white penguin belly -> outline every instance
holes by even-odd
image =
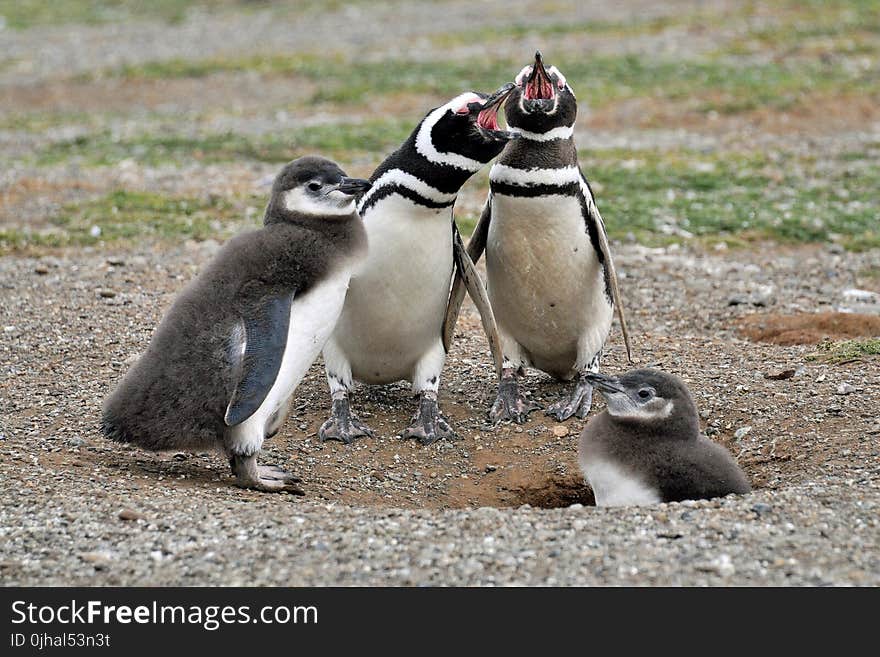
[[[492,217],[487,237],[486,258],[489,296],[500,330],[507,333],[524,348],[533,366],[558,376],[570,375],[578,356],[589,358],[602,347],[611,325],[613,309],[605,294],[604,272],[588,234],[578,198],[572,196],[558,195],[529,198],[492,194]]]
[[[318,355],[332,332],[342,309],[352,270],[342,267],[301,296],[295,296],[291,305],[289,327],[283,356],[276,380],[255,415],[268,419],[286,402]]]
[[[453,267],[451,213],[450,208],[430,209],[415,205],[407,199],[393,195],[382,200],[365,214],[364,219],[370,246],[366,261],[352,280],[333,339],[348,360],[354,379],[370,384],[387,383],[413,377],[416,363],[430,350],[435,349],[440,339]]]
[[[617,465],[606,460],[598,459],[589,461],[581,460],[581,466],[587,481],[593,489],[597,506],[623,506],[656,504],[662,501],[659,492],[646,485],[641,479],[629,473]]]

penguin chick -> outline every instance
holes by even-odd
[[[292,393],[324,345],[339,316],[353,268],[366,252],[366,235],[355,205],[357,196],[371,187],[369,181],[349,178],[334,162],[318,157],[304,157],[287,164],[275,179],[262,228],[239,235],[228,241],[201,273],[180,293],[155,332],[148,347],[103,404],[102,432],[111,440],[135,444],[148,450],[197,449],[220,445],[225,451],[239,486],[261,490],[303,493],[292,484],[299,480],[275,466],[257,465],[257,455],[265,438],[275,434],[286,418]]]
[[[635,369],[617,378],[594,373],[587,374],[587,380],[607,401],[607,409],[591,419],[581,434],[579,448],[579,461],[587,481],[593,489],[597,506],[640,505],[695,499],[706,499],[750,491],[750,483],[728,451],[701,434],[697,410],[685,383],[674,375],[650,369]]]

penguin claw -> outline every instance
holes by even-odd
[[[504,421],[511,421],[521,425],[526,421],[530,412],[541,409],[539,404],[526,400],[520,392],[516,380],[502,380],[499,386],[497,397],[488,415],[489,419],[494,425]]]
[[[305,495],[304,491],[295,484],[302,480],[276,465],[256,465],[256,455],[247,456],[233,455],[230,459],[230,464],[237,479],[236,485],[242,488],[270,492],[284,492],[295,495]]]
[[[373,430],[351,413],[347,398],[333,401],[331,417],[323,423],[319,430],[319,438],[322,443],[328,440],[336,440],[346,444],[350,444],[360,437],[373,437]]]
[[[445,418],[441,414],[436,400],[421,396],[419,407],[416,411],[409,426],[401,432],[400,437],[405,440],[416,439],[421,445],[426,446],[443,439],[454,440],[458,437]]]
[[[561,422],[575,416],[581,419],[585,418],[589,412],[592,404],[592,388],[588,383],[585,387],[579,381],[570,398],[564,398],[553,404],[546,409],[545,413],[550,416]]]

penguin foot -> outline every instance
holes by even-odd
[[[436,399],[423,394],[420,398],[419,406],[414,415],[411,423],[400,435],[403,440],[416,439],[423,445],[428,445],[442,439],[456,440],[457,436],[439,410],[439,406]]]
[[[539,410],[541,406],[524,398],[519,390],[518,381],[514,378],[502,379],[499,384],[497,397],[488,415],[490,421],[494,424],[504,421],[512,421],[518,424],[522,424],[527,420],[528,414],[535,410]]]
[[[346,444],[350,444],[359,437],[373,437],[373,431],[365,424],[360,421],[355,415],[351,413],[349,401],[347,398],[333,399],[331,417],[323,423],[319,431],[319,439],[323,442],[329,440],[336,440]]]
[[[304,491],[294,484],[301,482],[301,479],[275,465],[257,465],[257,455],[246,456],[238,455],[231,455],[230,460],[230,465],[237,479],[236,485],[242,488],[258,490],[266,492],[284,492],[296,495],[305,495]]]
[[[586,417],[590,410],[592,401],[592,386],[584,380],[579,380],[574,390],[569,398],[564,398],[553,404],[547,408],[546,413],[561,422],[566,420],[576,415],[578,418],[582,419]]]

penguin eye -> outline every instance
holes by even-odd
[[[313,181],[307,184],[308,189],[314,192],[316,192],[320,190],[322,186],[320,182],[314,181]]]
[[[640,399],[645,400],[651,398],[654,394],[653,389],[649,388],[642,388],[637,393]]]

